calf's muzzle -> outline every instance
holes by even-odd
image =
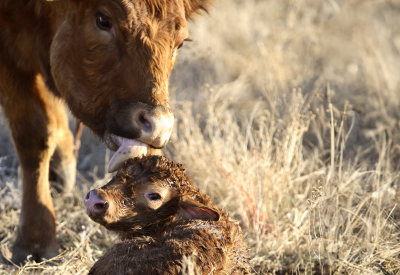
[[[108,210],[109,204],[108,202],[100,198],[96,192],[97,191],[91,190],[85,197],[84,201],[87,208],[90,212],[96,215],[105,215],[106,211]]]

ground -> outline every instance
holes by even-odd
[[[183,165],[196,184],[211,196],[214,202],[228,211],[241,223],[251,255],[250,264],[256,274],[397,274],[400,269],[400,230],[399,189],[400,127],[400,2],[396,0],[245,0],[219,0],[207,15],[199,18],[190,25],[191,43],[187,42],[180,50],[177,64],[171,77],[170,90],[176,120],[171,140],[164,153]],[[77,186],[71,194],[62,198],[54,192],[58,237],[64,248],[59,257],[49,262],[16,267],[7,264],[18,221],[21,192],[18,176],[18,162],[10,139],[6,120],[2,117],[0,159],[0,274],[85,274],[108,247],[117,241],[115,236],[93,222],[86,216],[83,198],[90,189],[103,185],[111,176],[104,173],[106,163],[112,154],[85,129],[78,167]]]

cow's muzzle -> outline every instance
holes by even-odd
[[[133,103],[129,104],[118,104],[109,110],[107,124],[108,132],[105,137],[106,142],[112,150],[116,151],[109,164],[108,171],[111,172],[115,171],[128,159],[136,156],[145,155],[149,146],[159,149],[163,148],[167,143],[171,134],[173,126],[174,118],[170,108],[162,106],[152,106],[142,103]]]

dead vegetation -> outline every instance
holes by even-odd
[[[400,219],[398,188],[400,129],[399,117],[400,97],[400,31],[399,2],[394,0],[327,0],[237,1],[219,0],[209,17],[199,18],[190,33],[194,42],[183,47],[171,80],[172,96],[176,120],[174,132],[165,154],[183,164],[193,181],[220,206],[241,222],[255,274],[398,274],[400,267],[399,223]],[[18,185],[15,156],[10,148],[8,133],[4,130],[1,135],[3,156],[0,173],[0,247],[3,258],[0,265],[0,274],[86,274],[95,261],[116,241],[116,237],[94,223],[86,216],[83,198],[88,191],[107,182],[109,176],[104,177],[104,160],[109,158],[103,146],[85,132],[79,164],[79,183],[70,196],[55,199],[58,238],[65,248],[64,252],[50,263],[30,263],[21,268],[6,264],[18,220],[21,190]]]

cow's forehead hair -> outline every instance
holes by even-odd
[[[130,13],[134,10],[138,11],[142,11],[146,10],[147,14],[146,15],[152,17],[156,15],[162,19],[166,17],[169,12],[176,11],[175,9],[180,6],[180,3],[184,9],[183,2],[180,0],[172,0],[174,1],[163,0],[111,0],[119,5],[123,9],[125,13]]]
[[[159,40],[164,47],[166,43],[171,43],[175,40],[186,38],[187,32],[184,6],[182,0],[172,0],[174,1],[161,0],[110,0],[116,4],[122,13],[118,16],[123,18],[124,22],[120,22],[120,26],[128,35],[133,33],[137,34],[142,33],[138,36],[142,38],[148,37],[153,40]],[[180,29],[178,34],[175,29],[176,25]]]

